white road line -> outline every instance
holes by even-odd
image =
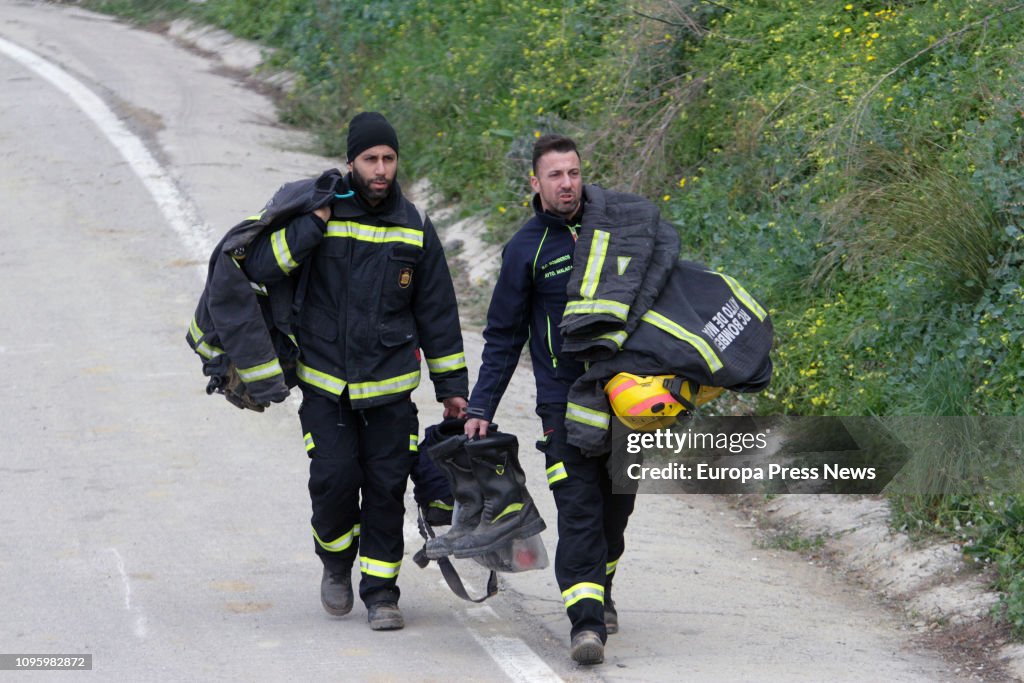
[[[119,152],[146,188],[169,224],[184,243],[190,257],[204,264],[214,244],[208,226],[197,219],[198,213],[189,198],[181,192],[171,177],[147,149],[144,143],[123,124],[100,97],[81,82],[59,67],[27,49],[0,38],[0,51],[49,82],[66,95],[94,122],[101,132]]]
[[[561,683],[562,679],[521,639],[498,635],[488,635],[466,621],[472,620],[481,624],[500,622],[501,618],[488,606],[476,606],[465,610],[463,621],[469,633],[510,679],[518,683],[533,683],[542,682]]]
[[[132,591],[130,579],[126,571],[124,560],[116,548],[109,548],[116,558],[117,566],[122,582],[124,589],[124,598],[125,608],[128,612],[132,612],[131,595]],[[140,639],[144,639],[147,634],[146,621],[145,616],[141,614],[137,614],[133,627],[134,634]]]

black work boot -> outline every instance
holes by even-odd
[[[610,578],[606,582],[605,598],[604,605],[604,618],[607,634],[614,634],[618,632],[619,628],[618,616],[614,601],[612,598],[612,588]]]
[[[604,618],[607,634],[614,634],[618,632],[619,626],[617,611],[613,602],[610,598],[606,598],[604,609]]]
[[[453,510],[452,503],[441,499],[432,501],[427,505],[423,507],[423,515],[424,521],[432,527],[445,526],[450,526],[453,521]]]
[[[448,480],[456,505],[451,528],[446,534],[427,540],[425,547],[426,558],[435,560],[450,555],[453,551],[453,544],[459,538],[475,529],[479,523],[483,507],[483,494],[473,474],[465,447],[468,441],[466,435],[457,435],[440,442],[429,449],[428,454]]]
[[[475,557],[497,549],[510,540],[531,537],[547,528],[525,486],[525,476],[518,459],[518,441],[513,434],[495,433],[485,438],[467,442],[465,449],[469,456],[472,471],[483,494],[483,509],[479,523],[473,531],[458,538],[452,545],[455,558]]]
[[[376,631],[385,630],[398,630],[404,628],[404,620],[401,612],[396,602],[387,601],[383,601],[368,605],[368,622],[371,629]]]
[[[572,637],[571,644],[570,653],[573,660],[582,665],[593,665],[602,663],[604,660],[604,645],[598,633],[593,631],[584,630]]]
[[[324,608],[329,614],[336,616],[343,616],[349,613],[353,606],[353,592],[351,580],[351,568],[330,568],[325,565],[323,572],[321,586],[321,601]]]

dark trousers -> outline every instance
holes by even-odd
[[[635,503],[635,494],[613,494],[610,477],[607,470],[607,457],[584,457],[579,450],[566,442],[565,404],[542,404],[536,408],[543,424],[544,439],[536,445],[545,454],[549,488],[553,494],[557,510],[558,540],[555,557],[555,574],[571,624],[572,636],[583,630],[597,631],[604,641],[607,636],[604,620],[605,599],[610,599],[612,581],[618,561],[624,550],[624,532]]]
[[[397,583],[404,547],[404,496],[409,475],[416,458],[415,444],[418,427],[416,407],[409,398],[365,410],[353,410],[346,394],[336,400],[305,388],[299,414],[310,462],[309,489],[312,505],[312,524],[316,552],[327,567],[337,570],[350,570],[357,560],[361,575],[358,594],[365,604],[398,600],[400,593]]]

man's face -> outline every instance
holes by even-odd
[[[363,150],[348,166],[351,172],[356,191],[371,205],[376,205],[386,198],[396,177],[398,156],[394,149],[388,145],[379,145]]]
[[[579,156],[574,151],[564,152],[551,151],[538,158],[534,176],[530,178],[531,186],[538,195],[543,209],[563,218],[568,219],[575,215],[579,208],[582,196],[582,180]]]

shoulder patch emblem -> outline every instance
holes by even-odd
[[[399,275],[398,284],[400,288],[408,288],[412,282],[413,272],[412,268],[401,268]]]

